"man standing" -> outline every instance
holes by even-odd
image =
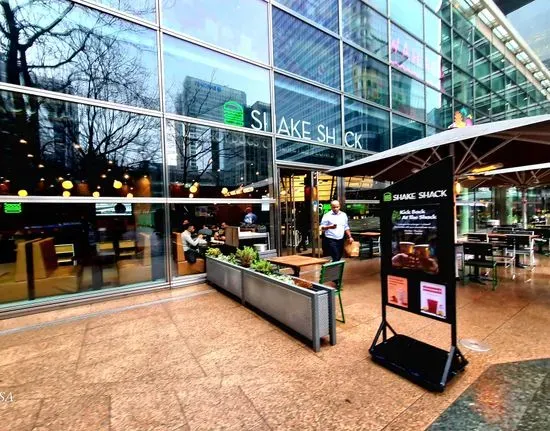
[[[245,213],[244,222],[246,224],[256,224],[258,219],[258,217],[252,212],[252,208],[251,207],[247,207],[245,210],[246,215]]]
[[[349,242],[353,242],[348,222],[348,218],[346,214],[340,210],[340,205],[339,201],[335,200],[331,202],[331,210],[324,215],[321,222],[321,227],[325,236],[325,248],[331,257],[333,262],[341,260],[343,253],[344,241],[346,236]]]

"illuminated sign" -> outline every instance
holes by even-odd
[[[7,214],[18,214],[22,213],[22,204],[20,203],[4,203],[4,213]]]
[[[336,128],[327,126],[323,124],[312,125],[311,122],[301,119],[287,118],[282,116],[278,119],[276,133],[280,135],[322,143],[335,145],[337,136]],[[254,109],[251,113],[252,122],[251,127],[255,130],[267,130],[267,114]],[[344,137],[344,142],[347,147],[357,149],[364,149],[360,140],[364,136],[350,131],[346,131]]]
[[[229,125],[240,126],[244,126],[244,110],[242,106],[238,103],[234,101],[229,101],[224,103],[223,107],[224,123]]]

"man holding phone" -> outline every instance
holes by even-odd
[[[324,214],[321,223],[321,228],[324,233],[325,248],[331,257],[333,262],[341,260],[344,246],[345,236],[349,242],[353,242],[348,222],[348,218],[346,214],[340,210],[340,205],[339,201],[335,200],[331,202],[331,211]]]

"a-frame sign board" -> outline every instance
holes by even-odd
[[[465,367],[468,363],[457,347],[456,312],[454,188],[454,165],[452,157],[448,157],[385,189],[381,205],[381,264],[382,322],[369,351],[374,361],[431,391],[443,391],[448,381]],[[449,352],[398,333],[387,323],[386,308],[391,307],[451,324],[451,345]]]

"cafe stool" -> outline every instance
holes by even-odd
[[[341,295],[341,290],[343,286],[343,277],[345,261],[341,260],[339,261],[333,262],[322,265],[321,270],[319,281],[320,284],[323,284],[327,282],[335,282],[336,295],[338,296],[342,319],[335,319],[345,324],[345,318]]]

